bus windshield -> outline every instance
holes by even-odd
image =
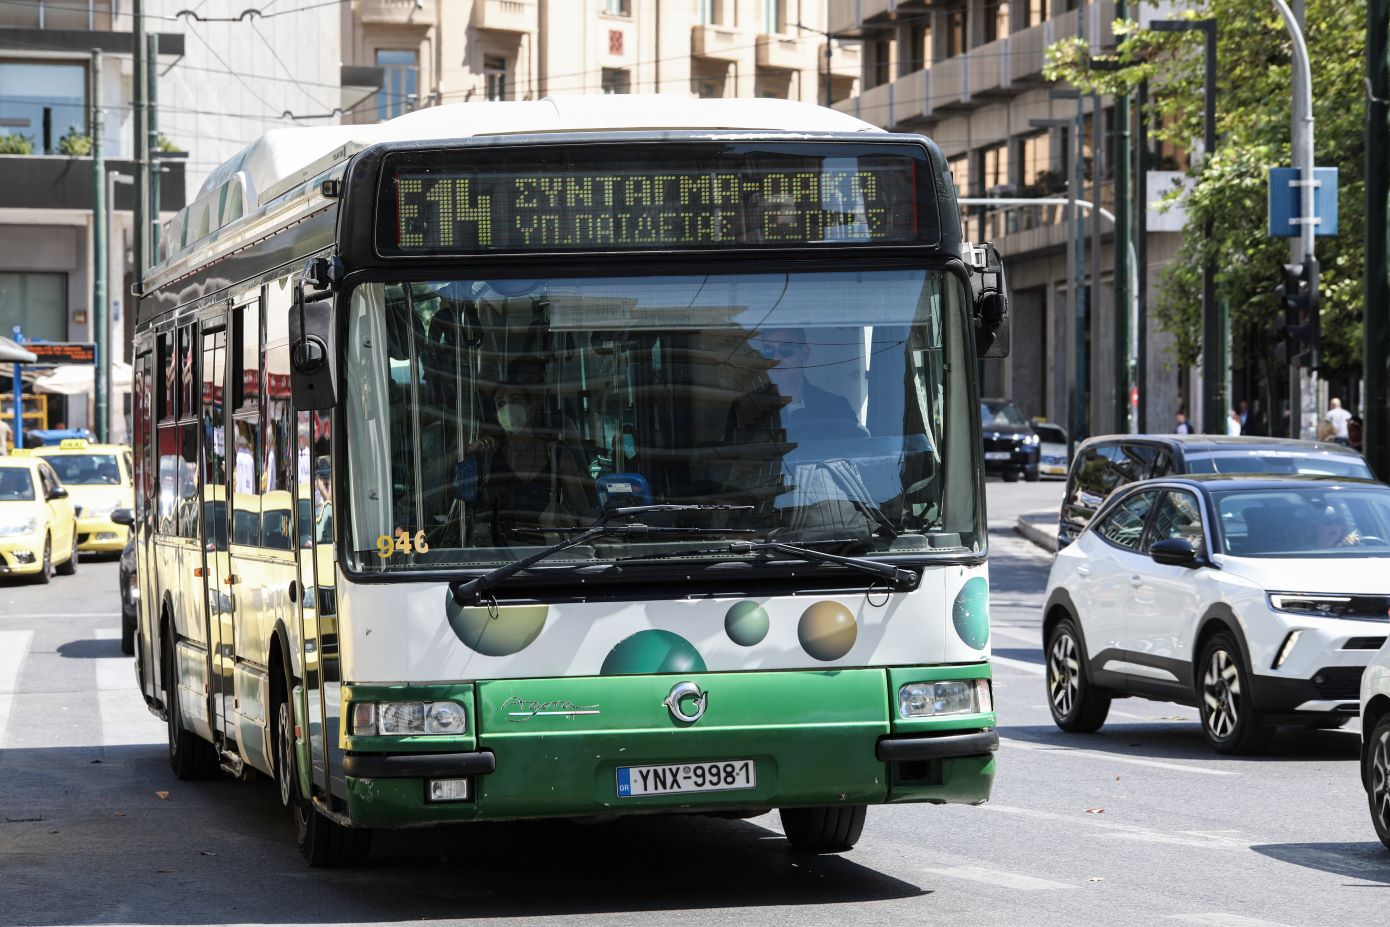
[[[346,369],[348,491],[347,564],[356,571],[479,568],[510,562],[591,522],[607,507],[650,504],[724,504],[745,507],[667,523],[729,529],[731,539],[773,539],[869,555],[959,553],[981,550],[965,289],[957,277],[934,269],[363,283],[352,292]],[[572,548],[547,561],[548,565],[694,553],[712,546],[707,537],[656,542],[622,538]]]

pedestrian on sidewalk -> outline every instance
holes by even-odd
[[[1226,434],[1229,436],[1239,436],[1242,432],[1242,423],[1238,411],[1234,408],[1229,410],[1228,417],[1226,423]]]
[[[1175,432],[1178,434],[1193,434],[1192,426],[1187,422],[1187,415],[1185,409],[1180,409],[1176,414],[1176,419]]]
[[[1339,398],[1333,397],[1324,418],[1330,427],[1331,432],[1330,438],[1333,442],[1349,447],[1348,421],[1352,418],[1351,413],[1342,408]]]

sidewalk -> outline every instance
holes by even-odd
[[[1039,512],[1020,515],[1015,526],[1018,533],[1034,544],[1049,552],[1056,552],[1058,545],[1058,515],[1054,512]]]

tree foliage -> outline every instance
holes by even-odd
[[[1290,165],[1292,42],[1273,4],[1265,0],[1196,0],[1185,15],[1193,19],[1214,18],[1217,24],[1217,150],[1212,156],[1193,160],[1190,191],[1168,194],[1185,200],[1186,224],[1178,258],[1165,271],[1154,308],[1161,326],[1177,338],[1178,363],[1194,363],[1200,350],[1202,268],[1209,258],[1215,262],[1217,294],[1230,306],[1232,330],[1269,369],[1275,324],[1282,315],[1273,291],[1289,258],[1289,241],[1267,235],[1267,174],[1269,167]],[[1305,33],[1312,65],[1316,164],[1339,167],[1340,229],[1336,237],[1319,238],[1323,377],[1359,376],[1363,309],[1364,227],[1364,34],[1367,0],[1306,0]],[[1089,93],[1131,92],[1144,78],[1150,81],[1150,137],[1188,148],[1203,135],[1204,44],[1201,32],[1156,33],[1131,22],[1116,23],[1117,48],[1105,59],[1118,70],[1100,70],[1080,39],[1067,39],[1050,46],[1045,76],[1072,84]],[[1209,219],[1214,230],[1210,240],[1202,234]]]

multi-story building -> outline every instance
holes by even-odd
[[[828,41],[826,33],[827,0],[354,0],[342,7],[344,61],[383,69],[383,87],[376,99],[350,114],[354,121],[375,121],[439,102],[534,99],[555,93],[675,93],[714,97],[774,97],[815,102],[846,99],[853,94],[861,72],[858,43]]]
[[[93,160],[90,156],[92,49],[102,51],[100,83],[104,131],[102,143],[113,207],[109,232],[108,307],[111,334],[110,357],[121,361],[131,340],[134,227],[132,222],[134,30],[131,0],[8,0],[0,5],[0,153],[0,180],[0,332],[8,336],[16,325],[31,339],[91,341],[95,330],[92,301]],[[143,0],[146,32],[158,35],[158,131],[183,155],[159,161],[161,207],[167,214],[194,198],[207,172],[269,129],[294,124],[325,124],[381,85],[372,71],[340,68],[338,10],[321,4],[285,3],[256,15],[241,15],[255,4],[237,0]],[[90,423],[90,395],[50,398],[50,421],[76,426]],[[123,435],[125,399],[112,396],[113,434]],[[9,390],[8,377],[2,378],[0,392]]]
[[[1080,112],[1086,182],[1078,197],[1113,210],[1113,100],[1059,99],[1042,75],[1046,47],[1067,36],[1083,35],[1094,53],[1113,48],[1114,3],[1101,0],[830,0],[829,32],[863,41],[862,90],[836,107],[880,126],[932,136],[949,159],[959,196],[977,198],[1065,197],[1072,167],[1073,133]],[[968,237],[996,241],[1005,257],[1012,294],[1012,354],[1007,360],[986,361],[985,393],[1012,396],[1028,416],[1041,416],[1092,434],[1125,428],[1117,415],[1112,226],[1104,217],[1085,211],[1087,252],[1093,249],[1091,224],[1099,220],[1101,275],[1088,286],[1088,327],[1083,354],[1068,279],[1066,252],[1073,231],[1064,206],[965,206]],[[1150,319],[1147,330],[1145,393],[1148,428],[1166,431],[1179,407],[1183,372],[1173,368],[1171,341]],[[1146,211],[1146,273],[1150,291],[1176,251],[1181,214]],[[1150,191],[1166,188],[1174,174],[1150,174]],[[1078,381],[1088,399],[1085,416],[1078,414]],[[1132,5],[1131,16],[1153,17],[1150,7]],[[1176,167],[1162,163],[1164,152],[1154,152],[1150,167]],[[1095,151],[1095,118],[1100,118],[1102,145]],[[1085,370],[1077,371],[1078,357],[1088,357]],[[1088,273],[1094,253],[1086,254]]]

